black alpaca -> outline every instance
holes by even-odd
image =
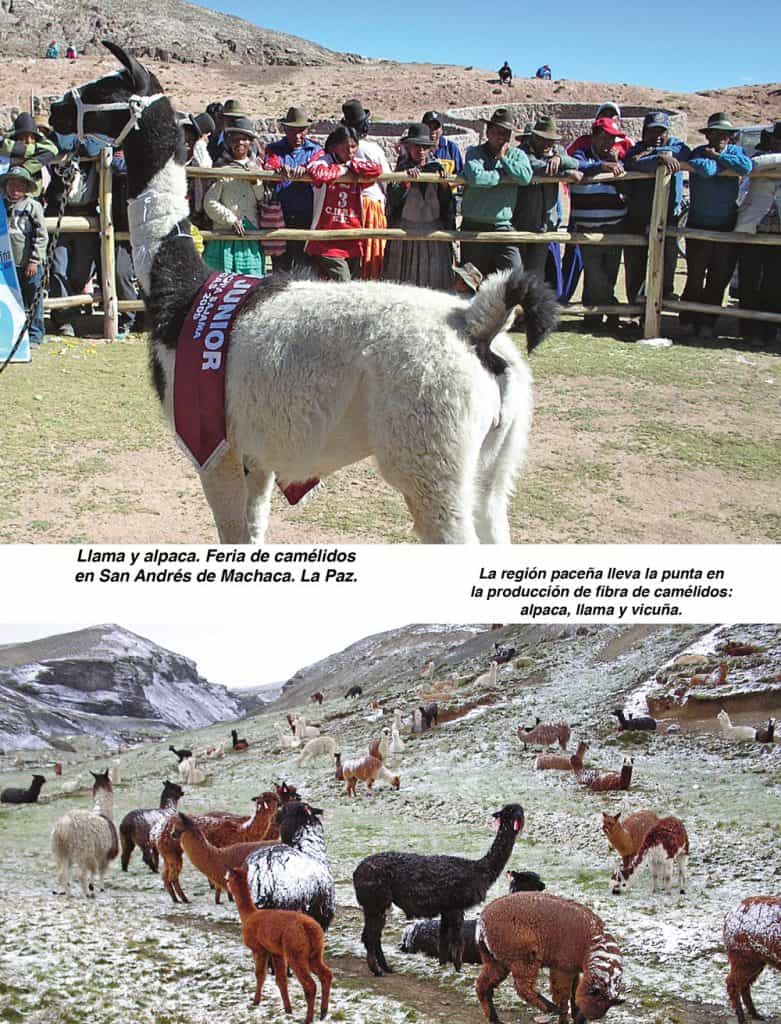
[[[417,953],[432,957],[440,957],[440,921],[429,919],[415,922],[404,928],[400,950],[405,953]],[[464,920],[462,929],[463,949],[462,963],[481,964],[482,962],[475,934],[477,919]],[[541,891],[545,889],[545,885],[536,872],[506,871],[510,881],[509,892],[534,891]]]
[[[618,718],[619,726],[619,731],[655,731],[657,727],[657,722],[652,716],[643,716],[635,717],[630,713],[627,718],[622,709],[615,709],[610,713]]]
[[[516,647],[504,645],[494,641],[495,652],[494,659],[499,664],[509,663],[516,654]]]
[[[361,696],[363,692],[362,687],[356,685],[349,688],[345,694],[345,698],[349,698]]]
[[[764,743],[772,743],[774,740],[775,719],[769,718],[766,727],[761,727],[756,730],[756,741]]]
[[[421,731],[426,731],[434,725],[438,724],[438,705],[435,701],[424,706],[420,706],[419,709],[421,716]]]
[[[158,808],[140,809],[132,810],[126,814],[119,826],[119,832],[121,847],[121,866],[123,871],[127,871],[131,855],[137,845],[141,851],[143,862],[156,874],[159,866],[159,853],[151,838],[153,828],[175,812],[180,799],[185,793],[178,784],[165,780]]]
[[[36,774],[32,776],[32,782],[28,789],[14,788],[5,788],[0,795],[0,802],[20,804],[25,803],[33,803],[37,802],[40,791],[46,780],[44,776]]]
[[[181,763],[182,761],[192,757],[192,750],[186,749],[187,748],[176,749],[173,745],[169,745],[169,750],[175,754],[178,760],[178,763]]]
[[[445,855],[423,855],[412,853],[384,852],[371,855],[360,862],[353,875],[353,883],[358,901],[364,911],[364,926],[361,938],[366,949],[369,968],[377,977],[390,970],[380,943],[387,911],[394,903],[409,917],[441,917],[439,958],[442,964],[452,961],[456,970],[460,970],[463,952],[462,928],[465,910],[483,901],[489,888],[496,880],[508,861],[516,839],[524,825],[524,810],[519,804],[508,804],[492,815],[498,824],[497,834],[486,856],[477,860]]]
[[[248,741],[244,738],[239,739],[238,734],[236,729],[231,730],[232,742],[232,746],[234,750],[244,750],[248,749],[249,745]]]

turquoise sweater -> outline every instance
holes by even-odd
[[[752,169],[752,163],[741,147],[729,143],[720,155],[718,161],[703,155],[704,146],[697,147],[690,156],[689,163],[692,172],[689,179],[691,200],[687,226],[709,229],[733,230],[737,214],[737,202],[739,187],[739,178],[719,176],[720,171],[731,170],[743,175],[749,174]]]
[[[468,147],[462,175],[467,183],[464,192],[462,206],[463,219],[486,225],[486,229],[497,228],[512,228],[512,217],[517,197],[518,187],[528,185],[532,178],[532,170],[527,154],[519,148],[510,148],[504,157],[498,160],[489,152],[487,145]]]

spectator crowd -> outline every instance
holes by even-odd
[[[753,161],[735,141],[736,129],[724,113],[713,114],[701,128],[705,143],[693,149],[671,132],[668,114],[649,111],[637,141],[626,136],[617,103],[599,106],[589,132],[565,147],[555,119],[543,115],[519,132],[506,108],[497,108],[485,122],[485,140],[462,151],[445,133],[442,116],[430,110],[399,139],[394,170],[405,173],[398,182],[377,180],[392,169],[381,146],[370,138],[370,112],[355,98],[344,102],[339,123],[321,144],[310,135],[313,121],[302,107],[293,105],[279,120],[280,137],[263,146],[252,118],[236,99],[210,105],[201,115],[179,114],[188,166],[278,172],[278,183],[244,177],[188,178],[193,240],[210,268],[259,275],[306,266],[323,278],[338,281],[379,278],[470,294],[486,276],[504,268],[523,268],[554,284],[565,302],[582,267],[584,304],[599,310],[584,317],[587,330],[620,328],[619,317],[603,310],[618,303],[616,292],[623,255],[625,294],[631,304],[643,300],[647,262],[646,246],[596,245],[568,246],[562,263],[559,244],[478,243],[465,236],[458,245],[428,241],[423,237],[437,230],[550,233],[562,226],[568,209],[570,230],[620,235],[648,233],[655,180],[624,179],[626,170],[652,173],[662,164],[672,176],[666,223],[677,225],[684,206],[684,169],[689,175],[688,226],[725,234],[723,241],[686,240],[687,277],[682,300],[719,306],[737,267],[740,303],[746,308],[781,313],[781,246],[729,244],[730,231],[780,234],[781,183],[778,179],[749,177],[751,171],[781,165],[781,120],[763,133]],[[38,345],[45,335],[40,290],[47,249],[46,215],[96,216],[99,175],[95,161],[81,161],[73,178],[65,175],[63,155],[96,156],[99,143],[53,133],[42,119],[23,112],[0,141],[1,183],[12,249],[25,306],[39,293],[30,328],[30,342]],[[63,231],[52,253],[48,295],[57,298],[88,293],[101,284],[98,235]],[[121,149],[113,153],[113,221],[117,231],[127,231],[127,178]],[[116,242],[116,282],[118,299],[138,298],[129,242]],[[334,229],[402,227],[418,241],[333,238]],[[304,241],[258,240],[256,230],[275,227],[322,230],[323,236]],[[716,313],[680,311],[681,327],[706,339],[713,336]],[[674,299],[677,241],[671,236],[665,246],[663,296]],[[740,326],[746,338],[773,343],[776,325],[744,319]],[[72,306],[51,310],[52,330],[60,335],[76,335]],[[135,312],[120,314],[120,337],[134,328]],[[204,242],[204,229],[224,235]],[[439,181],[421,181],[421,174],[436,175]],[[464,179],[456,188],[449,175]]]

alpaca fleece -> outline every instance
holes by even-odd
[[[123,871],[127,871],[131,855],[137,845],[141,851],[143,862],[156,874],[159,864],[159,856],[156,846],[152,840],[152,831],[161,829],[167,819],[173,815],[184,792],[179,785],[166,780],[161,795],[159,808],[136,809],[127,813],[120,823],[119,832],[122,851],[121,866]]]
[[[781,897],[769,896],[748,897],[725,917],[723,932],[724,946],[729,960],[729,971],[726,981],[728,997],[740,1024],[745,1024],[743,1004],[753,1018],[760,1018],[751,995],[751,987],[766,965],[781,970]]]

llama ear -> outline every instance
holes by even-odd
[[[150,82],[150,73],[135,58],[125,52],[121,47],[109,40],[103,40],[103,44],[119,61],[125,68],[129,71],[135,91],[140,95],[144,95],[147,90]]]

